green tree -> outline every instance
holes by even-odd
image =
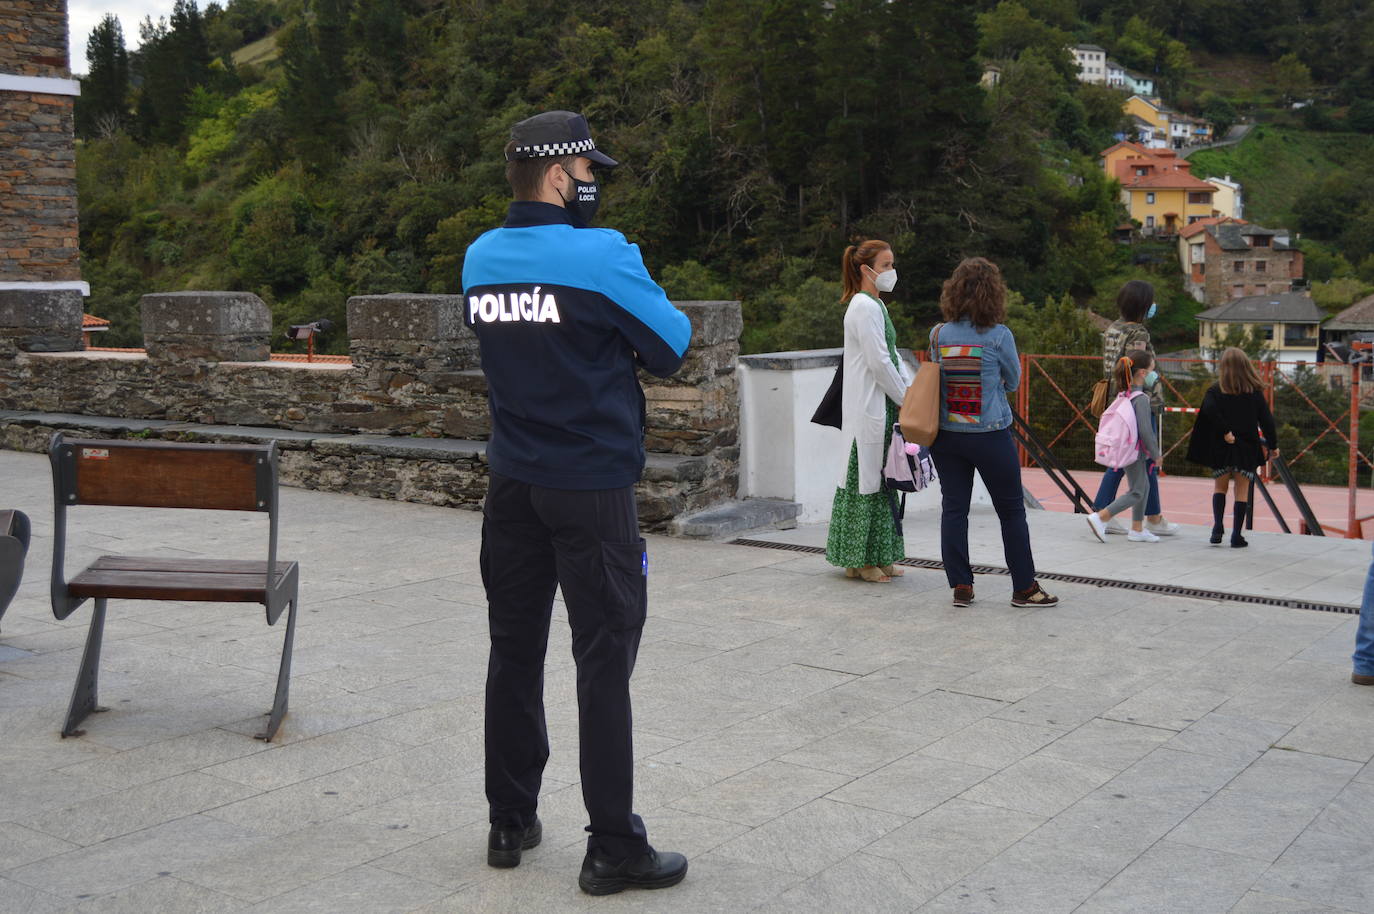
[[[75,124],[77,134],[84,138],[109,134],[123,126],[129,114],[130,74],[129,59],[119,18],[107,13],[93,29],[88,38],[86,54],[88,73],[81,80],[81,94],[75,103]]]
[[[1273,80],[1275,87],[1286,103],[1307,95],[1312,86],[1312,75],[1310,69],[1301,61],[1296,53],[1289,52],[1278,59],[1273,68]]]
[[[1202,117],[1211,122],[1214,128],[1214,137],[1223,138],[1237,121],[1237,113],[1231,102],[1225,97],[1215,92],[1205,92],[1200,99]]]
[[[141,135],[151,141],[174,143],[180,140],[188,126],[189,102],[193,89],[209,83],[211,58],[201,16],[194,0],[176,0],[170,21],[145,19],[140,27],[141,45],[134,59],[134,71],[142,80],[136,114]]]
[[[1070,295],[1049,298],[1039,305],[1028,304],[1019,294],[1013,294],[1008,301],[1008,324],[1017,342],[1018,350],[1026,353],[1060,355],[1100,355],[1102,348],[1102,334],[1083,309],[1078,308]]]
[[[1374,98],[1362,98],[1352,102],[1348,109],[1347,120],[1350,129],[1365,133],[1374,133]]]
[[[996,60],[1012,60],[1028,49],[1036,49],[1061,75],[1074,75],[1076,69],[1067,50],[1070,40],[1066,32],[1034,16],[1019,0],[1002,0],[993,9],[977,15],[976,20],[979,34],[978,51],[985,57]]]

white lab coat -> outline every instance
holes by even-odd
[[[846,442],[857,442],[860,494],[873,494],[879,490],[884,459],[883,444],[887,428],[885,401],[890,399],[899,406],[913,378],[905,363],[899,359],[899,368],[892,364],[886,341],[883,304],[861,291],[852,298],[844,317],[844,369],[842,403],[842,431]]]

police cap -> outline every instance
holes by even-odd
[[[596,149],[585,116],[567,111],[548,111],[516,123],[511,130],[511,141],[515,144],[507,155],[507,160],[522,160],[573,155],[586,157],[598,166],[614,167],[619,163]]]

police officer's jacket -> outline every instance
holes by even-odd
[[[648,274],[637,246],[613,230],[573,227],[564,208],[541,202],[514,202],[503,227],[486,232],[468,248],[463,268],[464,320],[477,334],[489,391],[492,431],[486,454],[493,473],[543,487],[570,489],[607,489],[633,485],[644,467],[644,396],[635,373],[637,365],[663,378],[680,368],[691,336],[690,323]]]

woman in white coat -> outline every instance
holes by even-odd
[[[904,556],[904,545],[892,512],[892,499],[882,477],[882,468],[897,410],[913,377],[897,354],[895,329],[879,294],[895,287],[896,275],[892,250],[885,241],[871,240],[846,248],[842,260],[843,295],[849,302],[844,321],[844,360],[842,406],[842,431],[850,454],[844,484],[836,489],[827,544],[827,561],[845,569],[848,576],[874,582],[887,582],[902,572],[894,564]]]

